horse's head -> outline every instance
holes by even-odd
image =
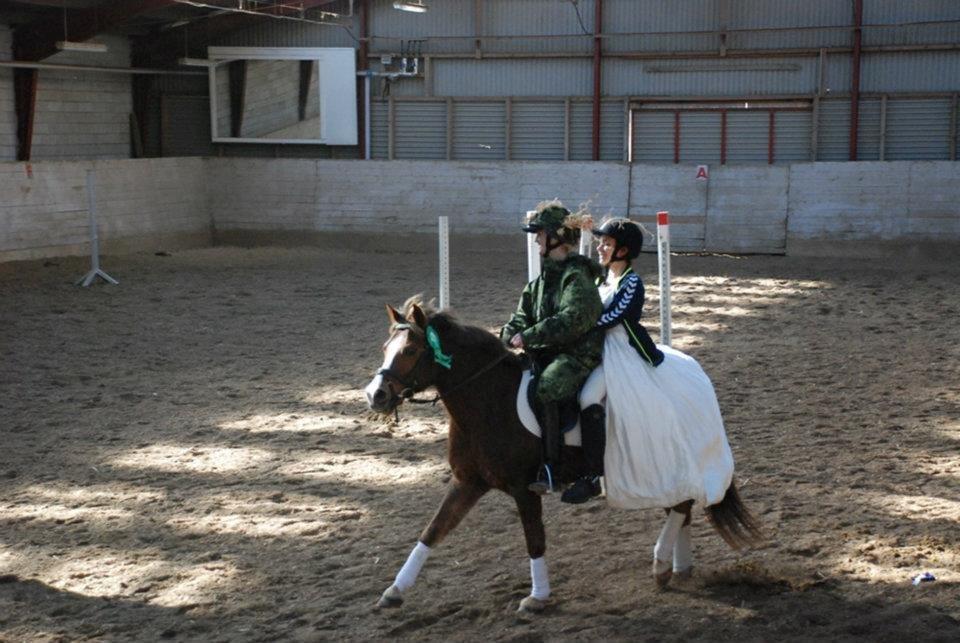
[[[412,303],[407,308],[408,312],[406,319],[395,309],[387,304],[387,313],[390,320],[390,335],[383,346],[384,362],[365,389],[369,409],[388,414],[406,399],[434,384],[437,366],[436,353],[428,342],[428,323],[426,315],[419,305]]]

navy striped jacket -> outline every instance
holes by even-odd
[[[664,356],[640,322],[645,295],[642,280],[629,266],[618,280],[617,290],[611,303],[606,308],[597,323],[598,328],[609,329],[620,323],[625,327],[630,345],[636,349],[642,358],[652,365],[657,366],[663,361]]]

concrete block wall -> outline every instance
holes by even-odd
[[[459,233],[510,233],[524,213],[543,198],[559,197],[571,208],[585,201],[597,217],[630,215],[655,234],[655,212],[670,211],[672,247],[677,250],[787,254],[841,254],[857,256],[885,256],[902,250],[905,243],[916,249],[937,245],[960,246],[960,162],[821,163],[710,167],[708,181],[696,181],[696,165],[627,165],[615,163],[375,161],[209,159],[210,213],[218,233],[228,239],[231,232],[283,232],[306,241],[311,233],[331,231],[434,233],[437,215],[450,215],[452,230]]]
[[[895,256],[905,251],[938,252],[955,257],[960,238],[960,163],[948,161],[908,161],[904,162],[838,163],[806,163],[791,166],[788,208],[787,253],[791,254]]]
[[[6,261],[68,255],[82,255],[89,252],[89,226],[86,171],[94,171],[94,191],[101,250],[106,253],[142,249],[209,245],[212,241],[204,178],[204,160],[199,158],[170,158],[114,161],[0,163],[0,261]]]
[[[127,74],[60,70],[40,70],[38,78],[36,108],[31,156],[33,160],[102,159],[130,158],[129,116],[132,111],[131,77]],[[108,53],[61,52],[43,61],[49,63],[112,67],[130,67],[129,43],[125,37],[111,36],[98,36],[96,40],[108,44]]]
[[[16,158],[16,120],[14,99],[13,68],[2,67],[0,71],[0,160],[12,160]],[[0,61],[12,61],[12,32],[8,26],[0,24]]]
[[[654,231],[654,212],[671,211],[673,249],[730,252],[891,257],[914,251],[944,250],[943,256],[955,257],[960,243],[960,163],[935,161],[859,163],[806,163],[789,166],[748,166],[711,168],[709,182],[696,182],[695,166],[629,166],[617,163],[372,161],[236,158],[166,158],[162,159],[0,164],[0,261],[87,253],[88,241],[85,171],[95,169],[97,202],[103,251],[227,243],[274,242],[313,243],[322,232],[435,234],[437,215],[449,215],[453,234],[515,234],[525,212],[543,199],[558,197],[573,209],[585,202],[597,217],[631,215]]]
[[[670,212],[671,234],[671,248],[684,251],[746,252],[780,254],[784,253],[789,177],[789,166],[751,165],[735,166],[708,166],[706,180],[698,180],[698,165],[634,165],[631,180],[631,216],[642,223],[650,233],[655,233],[655,212],[662,210]],[[650,236],[645,242],[652,244],[654,240]]]
[[[388,228],[403,233],[434,232],[438,215],[446,215],[459,233],[500,233],[517,229],[527,211],[544,199],[560,198],[571,210],[586,202],[593,213],[623,216],[627,210],[628,166],[616,163],[369,161],[222,159],[210,159],[209,175],[211,215],[217,230],[330,231],[381,232]]]

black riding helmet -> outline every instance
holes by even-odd
[[[614,239],[616,244],[613,260],[623,260],[630,261],[639,256],[642,248],[643,234],[639,225],[628,218],[613,218],[607,220],[598,228],[592,230],[593,236],[608,236]],[[627,249],[626,257],[617,257],[616,253],[621,247]]]

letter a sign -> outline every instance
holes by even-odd
[[[708,172],[708,165],[697,165],[696,180],[701,181],[707,181],[709,177]]]

